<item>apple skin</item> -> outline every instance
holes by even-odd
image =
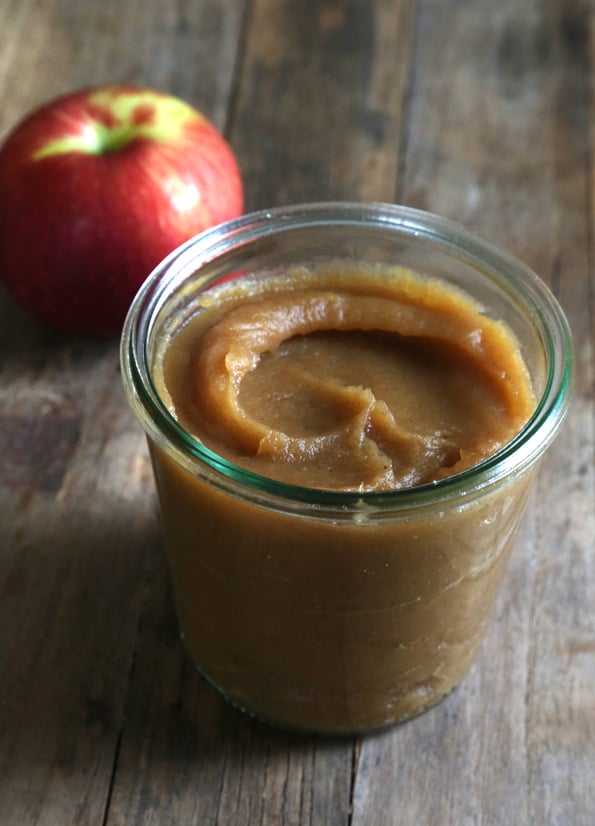
[[[134,293],[155,266],[177,246],[209,227],[242,214],[244,202],[241,174],[233,151],[215,127],[196,110],[175,97],[157,91],[127,86],[112,86],[80,90],[57,99],[32,112],[9,135],[0,150],[0,278],[17,302],[44,323],[66,332],[92,336],[118,335]]]

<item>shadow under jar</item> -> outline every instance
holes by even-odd
[[[351,733],[375,730],[409,718],[434,705],[463,679],[478,652],[538,463],[558,431],[568,407],[572,380],[572,349],[568,327],[557,302],[537,276],[516,260],[444,218],[389,204],[329,204],[299,206],[252,214],[204,233],[173,253],[149,277],[134,300],[123,331],[121,352],[125,387],[130,404],[148,436],[177,611],[185,646],[199,670],[236,706],[267,721],[290,728],[327,733]],[[506,323],[528,372],[534,403],[524,426],[493,454],[448,475],[394,490],[342,489],[297,484],[255,472],[255,467],[224,455],[183,425],[158,373],[177,337],[224,295],[229,284],[234,291],[250,283],[250,294],[290,272],[316,273],[336,267],[351,271],[360,267],[364,295],[366,271],[411,271],[462,291],[481,307],[484,316]]]

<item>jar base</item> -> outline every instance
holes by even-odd
[[[392,728],[405,724],[426,713],[442,703],[459,687],[460,683],[453,686],[439,696],[434,698],[425,705],[417,707],[414,711],[392,718],[373,723],[358,725],[331,725],[327,727],[319,724],[308,725],[296,723],[271,716],[245,703],[222,687],[195,659],[188,650],[184,633],[180,628],[180,637],[186,653],[198,673],[220,696],[227,703],[237,711],[249,718],[274,729],[298,735],[318,736],[328,738],[346,738],[380,734]]]

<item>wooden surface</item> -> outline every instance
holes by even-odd
[[[309,826],[515,826],[519,824],[591,826],[595,823],[595,646],[594,381],[595,5],[586,0],[171,0],[0,0],[0,135],[37,103],[82,85],[126,81],[170,91],[200,107],[230,138],[244,171],[248,209],[308,200],[363,199],[403,202],[457,219],[523,258],[549,283],[565,307],[577,342],[577,388],[571,414],[543,469],[479,662],[459,689],[433,711],[380,736],[334,741],[289,735],[252,722],[227,706],[195,673],[178,640],[144,438],[127,407],[120,383],[116,342],[87,342],[45,330],[0,293],[0,820],[3,826],[158,824]]]

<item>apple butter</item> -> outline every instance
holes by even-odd
[[[315,506],[302,513],[282,512],[234,497],[184,470],[155,441],[150,441],[184,642],[197,665],[234,703],[266,719],[298,728],[345,733],[376,728],[411,716],[435,703],[460,681],[475,656],[506,561],[529,482],[529,474],[456,507],[427,508],[399,520],[370,518],[374,509],[362,499],[359,511],[345,519],[329,516]],[[434,484],[491,456],[518,433],[536,407],[529,374],[511,331],[462,292],[437,279],[420,277],[409,270],[332,262],[309,270],[298,267],[264,279],[241,278],[210,288],[200,310],[162,343],[152,371],[156,389],[183,429],[217,455],[239,467],[287,485],[341,492],[385,492]]]

